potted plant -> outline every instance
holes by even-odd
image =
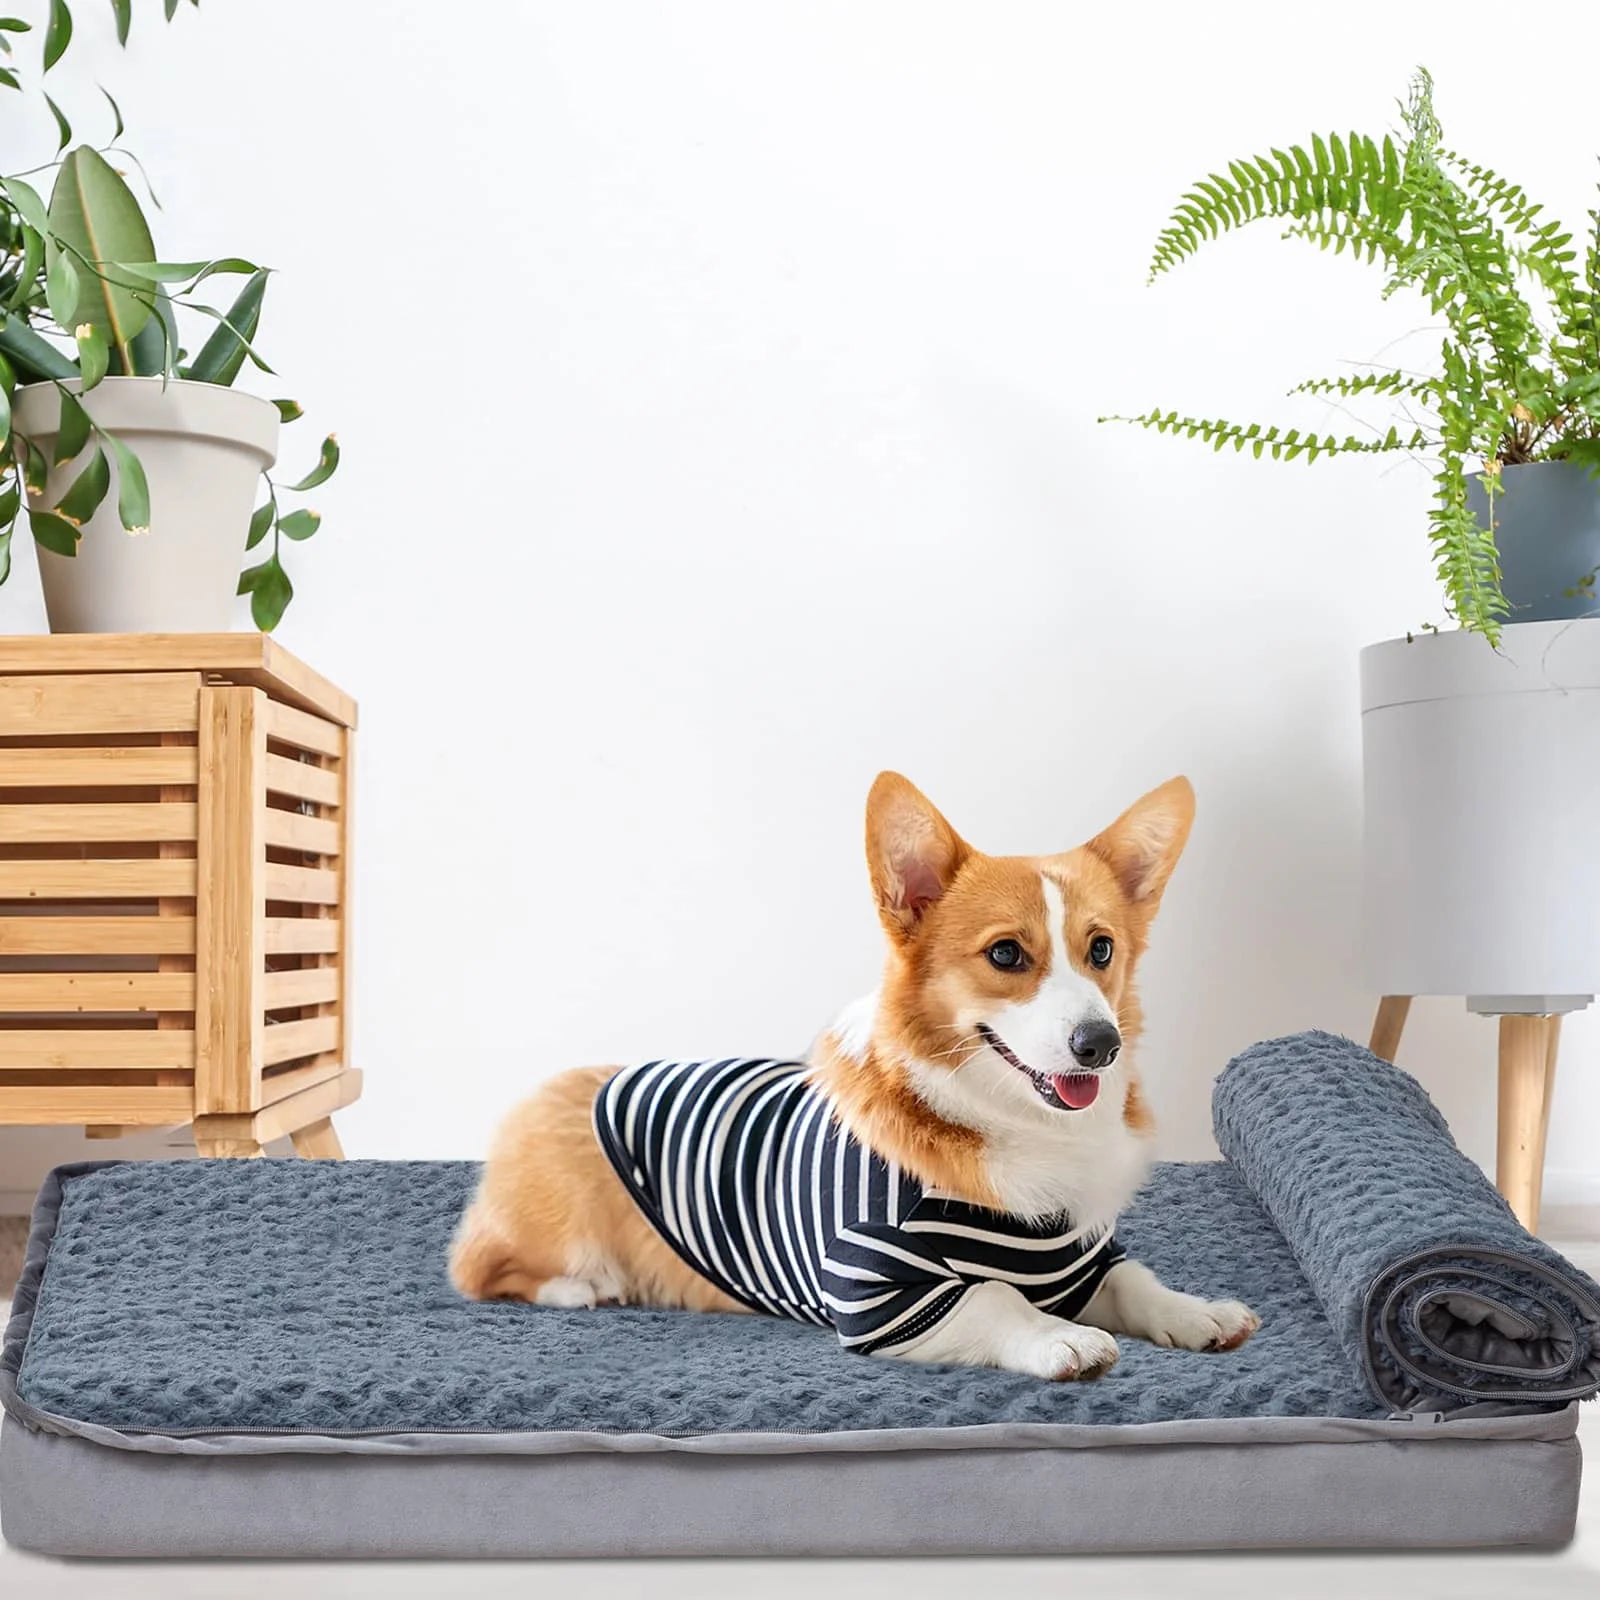
[[[270,373],[254,344],[269,273],[240,257],[174,263],[158,259],[143,208],[112,161],[124,156],[120,111],[106,152],[79,143],[59,105],[44,96],[60,134],[49,202],[21,175],[0,179],[0,458],[0,582],[9,572],[9,541],[24,509],[36,544],[50,625],[57,632],[219,631],[228,628],[235,594],[250,594],[254,621],[265,631],[275,627],[294,592],[281,559],[282,540],[302,540],[317,531],[318,513],[281,506],[280,494],[310,490],[332,475],[340,456],[333,436],[323,442],[316,465],[294,484],[278,485],[272,477],[279,425],[302,414],[296,402],[265,400],[231,387],[248,362]],[[54,0],[42,60],[48,72],[72,38],[70,10]],[[207,280],[228,274],[246,279],[225,311],[198,297]],[[242,571],[245,557],[271,534],[271,554]],[[120,37],[127,37],[127,6],[112,0]],[[27,28],[16,19],[0,19],[0,40]],[[186,347],[187,327],[207,324],[192,354]],[[0,83],[17,88],[15,72],[1,68]],[[262,504],[253,508],[258,477],[266,485]]]
[[[1583,249],[1515,183],[1447,148],[1426,71],[1413,79],[1397,136],[1331,135],[1231,163],[1193,185],[1156,242],[1152,280],[1217,236],[1266,217],[1284,222],[1286,234],[1382,268],[1385,294],[1416,292],[1443,327],[1437,367],[1428,373],[1381,367],[1300,384],[1294,393],[1399,403],[1406,421],[1342,436],[1153,411],[1121,420],[1278,460],[1403,450],[1431,460],[1434,490],[1428,525],[1447,608],[1458,629],[1425,629],[1362,652],[1367,963],[1382,994],[1462,993],[1482,1012],[1545,1014],[1576,1008],[1600,986],[1600,872],[1591,844],[1592,795],[1600,791],[1600,609],[1595,596],[1600,527],[1600,213],[1593,212]],[[1508,1083],[1502,1051],[1502,1125],[1540,1126],[1549,1106]],[[1513,1064],[1515,1083],[1546,1093],[1548,1074]]]

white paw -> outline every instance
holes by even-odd
[[[1260,1319],[1249,1307],[1238,1301],[1205,1301],[1193,1296],[1174,1294],[1154,1318],[1147,1336],[1156,1345],[1198,1351],[1227,1351],[1242,1345],[1260,1325]]]
[[[555,1277],[544,1281],[537,1291],[534,1303],[545,1306],[563,1308],[594,1308],[598,1298],[595,1286],[586,1280],[570,1277]]]
[[[1015,1370],[1040,1378],[1059,1381],[1097,1377],[1111,1368],[1119,1358],[1119,1348],[1114,1338],[1101,1329],[1063,1322],[1058,1328],[1034,1335],[1017,1353],[1019,1360],[1009,1364]]]

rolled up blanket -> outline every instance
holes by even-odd
[[[1562,1404],[1595,1395],[1600,1382],[1600,1285],[1522,1227],[1478,1167],[1457,1148],[1441,1115],[1414,1078],[1347,1039],[1315,1031],[1256,1045],[1235,1058],[1216,1083],[1212,1107],[1217,1141],[1291,1246],[1347,1352],[1380,1396],[1398,1411]]]

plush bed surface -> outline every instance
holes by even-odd
[[[1164,1350],[1124,1337],[1118,1366],[1097,1382],[1052,1384],[1001,1372],[846,1355],[829,1333],[768,1317],[466,1303],[446,1281],[446,1247],[479,1173],[474,1163],[182,1162],[65,1167],[46,1180],[0,1361],[0,1513],[8,1540],[49,1554],[223,1557],[1000,1553],[1263,1546],[1429,1547],[1565,1541],[1574,1530],[1581,1465],[1574,1403],[1600,1378],[1600,1288],[1520,1228],[1411,1079],[1348,1041],[1311,1033],[1254,1047],[1228,1067],[1214,1097],[1222,1162],[1159,1166],[1117,1228],[1125,1245],[1176,1287],[1254,1304],[1264,1325],[1242,1350],[1217,1355]]]
[[[1114,1371],[1093,1383],[1054,1385],[1003,1372],[877,1360],[844,1353],[830,1334],[772,1318],[608,1308],[586,1311],[463,1302],[445,1278],[446,1244],[478,1176],[472,1163],[180,1162],[109,1166],[68,1180],[16,1390],[37,1410],[124,1430],[484,1431],[821,1432],[1006,1423],[1108,1424],[1233,1417],[1382,1417],[1387,1413],[1351,1365],[1285,1240],[1226,1163],[1162,1165],[1119,1226],[1119,1237],[1169,1282],[1200,1294],[1243,1298],[1263,1314],[1263,1329],[1241,1350],[1219,1355],[1163,1350],[1126,1338]]]

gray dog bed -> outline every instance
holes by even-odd
[[[43,1553],[110,1556],[421,1556],[1010,1553],[1296,1545],[1402,1547],[1564,1542],[1573,1533],[1579,1476],[1575,1404],[1600,1382],[1600,1288],[1518,1226],[1412,1079],[1346,1041],[1315,1033],[1254,1047],[1219,1079],[1214,1106],[1223,1162],[1161,1166],[1117,1230],[1126,1246],[1177,1287],[1249,1300],[1265,1321],[1249,1345],[1228,1355],[1166,1351],[1125,1339],[1117,1368],[1095,1383],[1051,1384],[999,1372],[873,1360],[843,1353],[826,1333],[763,1317],[465,1304],[444,1277],[446,1243],[477,1178],[471,1163],[119,1163],[62,1168],[43,1189],[0,1366],[0,1512],[8,1541]]]

